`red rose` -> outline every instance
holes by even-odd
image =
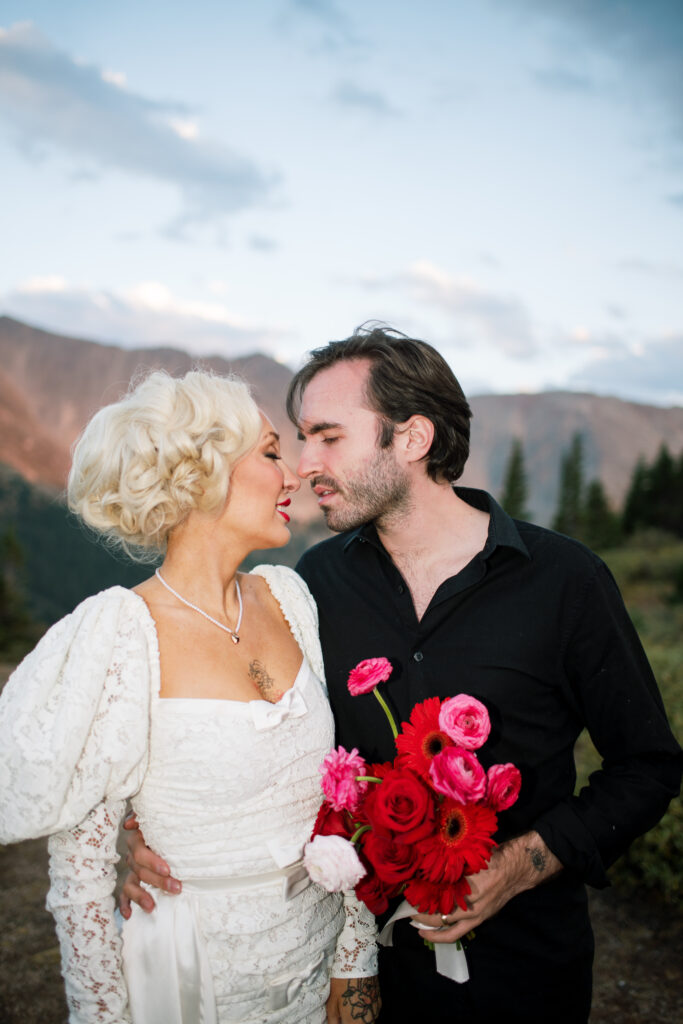
[[[397,843],[390,833],[378,832],[373,830],[365,834],[363,838],[363,853],[370,862],[380,879],[385,882],[395,884],[404,882],[414,874],[416,859],[416,849],[414,845],[402,842]]]
[[[353,834],[353,824],[347,812],[334,810],[331,804],[324,801],[321,806],[314,825],[311,838],[317,835],[338,835],[349,840]]]
[[[367,875],[356,884],[355,894],[369,909],[373,914],[378,915],[384,913],[388,908],[390,899],[398,894],[400,887],[386,884],[373,871],[369,871]]]
[[[366,796],[363,809],[365,815],[373,827],[398,833],[397,840],[406,843],[415,842],[429,835],[434,831],[435,813],[434,797],[426,785],[410,771],[402,769],[390,769],[384,774],[383,781],[372,788]]]

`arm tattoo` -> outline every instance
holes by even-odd
[[[381,1006],[380,992],[378,978],[375,976],[350,979],[347,987],[341,995],[342,1006],[350,1008],[352,1020],[359,1021],[363,1024],[373,1024],[379,1013]]]
[[[525,851],[529,854],[532,866],[538,873],[542,873],[545,871],[547,864],[547,859],[543,852],[539,849],[531,847],[527,847]]]
[[[249,665],[248,676],[252,679],[264,700],[274,703],[280,700],[283,695],[283,691],[278,688],[276,683],[268,673],[265,667],[262,663],[257,660],[252,660]]]

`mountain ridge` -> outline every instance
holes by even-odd
[[[282,437],[283,455],[295,466],[299,448],[284,409],[284,396],[293,371],[261,352],[234,358],[218,355],[197,357],[171,345],[132,349],[54,333],[5,316],[0,316],[0,460],[32,482],[63,489],[71,446],[93,412],[125,392],[132,377],[149,368],[163,368],[177,375],[199,365],[220,373],[237,373],[249,381],[257,401],[271,418]],[[683,408],[652,406],[610,396],[558,390],[537,393],[473,395],[469,400],[473,410],[471,454],[461,482],[499,495],[513,437],[523,443],[529,487],[530,517],[541,523],[549,522],[554,511],[561,457],[576,430],[584,435],[586,478],[600,477],[614,506],[622,501],[638,456],[651,460],[664,440],[675,455],[683,449]],[[304,486],[296,499],[295,519],[307,523],[319,516],[313,494]]]

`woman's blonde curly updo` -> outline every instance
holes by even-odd
[[[169,533],[184,521],[193,509],[217,513],[225,503],[232,467],[257,443],[263,421],[244,381],[203,371],[190,371],[182,378],[174,378],[164,371],[156,371],[134,386],[123,399],[96,412],[75,444],[67,491],[69,507],[90,527],[140,561],[151,560],[164,551]]]

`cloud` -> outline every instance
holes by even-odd
[[[293,24],[299,24],[314,31],[316,38],[316,48],[329,52],[357,50],[364,46],[364,41],[356,30],[352,21],[334,0],[287,0],[281,16],[278,20],[279,25],[289,26]]]
[[[47,329],[127,346],[151,346],[168,345],[203,355],[219,354],[233,356],[260,351],[275,352],[282,348],[289,336],[286,330],[277,326],[251,323],[233,313],[220,300],[200,301],[183,299],[175,295],[162,283],[152,281],[140,283],[124,291],[96,290],[75,286],[56,274],[26,280],[1,298],[5,313],[35,324],[45,324]],[[209,286],[208,291],[216,295],[219,289]]]
[[[683,405],[683,331],[675,334],[624,347],[619,351],[606,351],[570,376],[570,386],[577,389],[629,396],[635,400],[661,405]]]
[[[565,68],[556,67],[548,69],[541,69],[532,73],[536,82],[543,87],[552,91],[561,92],[585,93],[593,91],[594,83],[589,77]]]
[[[618,261],[617,265],[618,269],[650,277],[658,278],[666,280],[679,280],[683,278],[683,266],[679,266],[674,264],[648,260],[637,257],[630,257]]]
[[[427,261],[419,261],[401,273],[388,278],[366,278],[363,282],[366,288],[388,288],[407,293],[417,302],[447,312],[454,320],[457,332],[458,344],[464,346],[483,341],[511,358],[524,359],[536,354],[538,347],[528,310],[516,297],[497,294],[481,287],[469,278],[450,274]]]
[[[198,139],[198,129],[185,105],[152,100],[125,88],[125,76],[77,61],[58,49],[31,25],[21,24],[0,32],[0,118],[10,126],[18,149],[31,159],[44,158],[52,151],[60,151],[75,161],[86,159],[104,172],[113,168],[131,175],[159,180],[176,187],[181,195],[181,210],[168,229],[180,236],[188,226],[208,221],[266,201],[275,179],[249,159],[229,149]]]
[[[683,5],[678,0],[579,0],[513,0],[518,7],[561,24],[572,31],[574,39],[564,47],[571,52],[572,65],[579,59],[575,43],[582,43],[590,50],[609,57],[621,71],[624,81],[635,83],[635,93],[640,99],[644,90],[654,96],[666,112],[678,142],[683,144],[683,58]],[[562,61],[556,73],[561,79],[566,62]]]
[[[260,252],[268,252],[276,250],[278,248],[278,244],[276,240],[268,236],[255,233],[249,236],[248,243],[249,247],[254,250]]]
[[[391,105],[384,95],[378,91],[363,89],[351,81],[341,81],[332,93],[332,100],[340,106],[364,111],[374,115],[394,117],[400,114],[399,110]]]

